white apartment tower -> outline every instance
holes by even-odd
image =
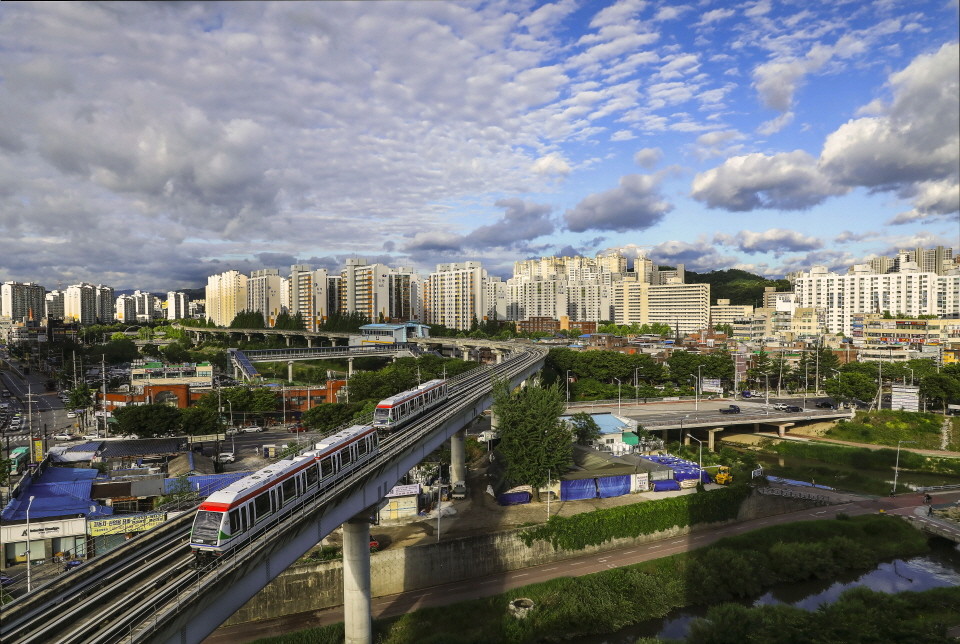
[[[45,299],[45,303],[46,317],[49,319],[64,320],[64,293],[58,289],[46,294]]]
[[[95,286],[95,297],[96,317],[98,322],[102,324],[112,324],[115,320],[115,296],[114,289],[111,287],[100,285]]]
[[[81,283],[66,287],[64,295],[64,320],[75,322],[85,325],[90,325],[96,323],[97,319],[96,305],[97,301],[96,287],[91,284]]]
[[[31,283],[22,283],[10,281],[0,285],[0,316],[10,317],[14,321],[19,322],[25,319],[30,319],[38,321],[45,316],[45,302],[46,290],[42,285]]]
[[[481,266],[480,262],[470,261],[461,263],[438,264],[435,272],[431,273],[424,282],[423,299],[424,321],[428,324],[441,324],[449,328],[468,330],[473,322],[482,320],[485,308],[484,301],[484,283],[486,279],[486,272]]]
[[[141,322],[149,322],[153,319],[155,310],[154,303],[154,296],[148,292],[143,292],[136,290],[132,295],[136,309],[137,320]]]
[[[247,300],[247,277],[238,271],[231,270],[220,274],[209,276],[205,291],[206,311],[207,318],[211,320],[218,326],[229,326],[238,313],[245,308]]]
[[[873,272],[868,264],[855,265],[848,274],[842,275],[828,271],[825,266],[815,266],[808,272],[801,272],[795,278],[794,288],[797,307],[825,310],[827,332],[852,335],[853,316],[857,314],[888,312],[895,316],[909,316],[930,315],[947,318],[960,317],[960,274],[940,275],[933,272],[919,272],[914,262],[902,261],[897,272],[880,274]]]
[[[245,307],[246,311],[257,311],[262,314],[266,327],[271,328],[275,326],[277,317],[283,309],[283,288],[285,280],[281,277],[278,269],[263,269],[252,272],[247,282],[247,302]]]
[[[308,264],[291,265],[291,272],[286,281],[287,287],[287,304],[290,315],[301,314],[306,330],[315,331],[337,307],[330,307],[330,277],[326,269],[313,270]]]
[[[184,319],[188,318],[188,298],[186,294],[181,292],[168,292],[166,303],[167,304],[166,315],[167,319],[171,320]]]
[[[115,319],[119,322],[127,324],[133,324],[137,322],[137,318],[135,298],[130,295],[121,295],[116,298],[115,303]]]
[[[681,283],[659,284],[648,284],[640,281],[624,280],[614,284],[614,320],[620,325],[658,323],[667,325],[676,333],[684,334],[691,333],[707,328],[710,322],[710,284],[685,284]]]

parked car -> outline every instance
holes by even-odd
[[[230,463],[234,463],[236,460],[234,452],[222,452],[218,455],[217,460],[225,464]]]
[[[87,440],[100,440],[100,435],[96,432],[91,432],[84,435],[83,438]]]
[[[305,432],[307,428],[301,424],[295,424],[288,427],[287,431],[291,433],[296,433]]]
[[[67,412],[67,418],[68,418],[72,419],[77,417],[77,413],[75,411],[71,410]]]
[[[720,409],[720,413],[725,414],[737,414],[741,412],[741,408],[737,405],[732,404],[728,406],[730,407]]]
[[[257,433],[265,431],[262,427],[254,425],[250,426],[241,427],[239,430],[240,433]]]
[[[54,434],[53,438],[54,440],[63,441],[68,441],[75,440],[76,437],[72,434],[65,432]]]
[[[227,427],[225,431],[226,435],[234,435],[238,433],[238,431],[239,431],[237,427]]]

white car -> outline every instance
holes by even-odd
[[[253,425],[255,426],[251,426],[241,427],[239,430],[240,433],[254,433],[263,432],[264,430],[262,427]]]
[[[53,440],[64,441],[71,441],[76,439],[76,437],[69,433],[58,433],[53,436]]]
[[[95,432],[91,433],[89,433],[83,436],[84,439],[89,440],[100,440],[100,436]]]
[[[772,405],[772,407],[777,410],[784,411],[788,410],[789,405],[782,403],[776,403]]]
[[[234,452],[221,452],[216,459],[223,463],[234,463],[236,459]]]
[[[225,431],[226,436],[227,435],[234,435],[238,433],[238,428],[234,427],[227,427]]]
[[[76,418],[77,416],[76,412],[71,410],[67,412],[67,418]]]

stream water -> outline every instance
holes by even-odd
[[[809,581],[776,586],[760,597],[743,603],[749,605],[787,604],[811,611],[821,605],[834,603],[844,591],[854,587],[863,586],[879,592],[894,593],[905,591],[920,591],[940,587],[960,585],[960,549],[937,539],[930,553],[924,556],[882,563],[872,570],[849,575],[830,581]],[[708,607],[698,606],[676,610],[666,617],[637,624],[613,634],[582,637],[568,640],[577,644],[634,644],[639,637],[682,639],[686,637],[690,624],[694,619],[705,616]]]

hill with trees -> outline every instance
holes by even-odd
[[[729,299],[731,304],[762,306],[762,296],[765,287],[775,287],[779,291],[791,291],[791,283],[786,279],[772,280],[738,269],[728,269],[703,273],[686,270],[685,283],[706,283],[711,285],[711,304],[715,303],[717,299]]]

